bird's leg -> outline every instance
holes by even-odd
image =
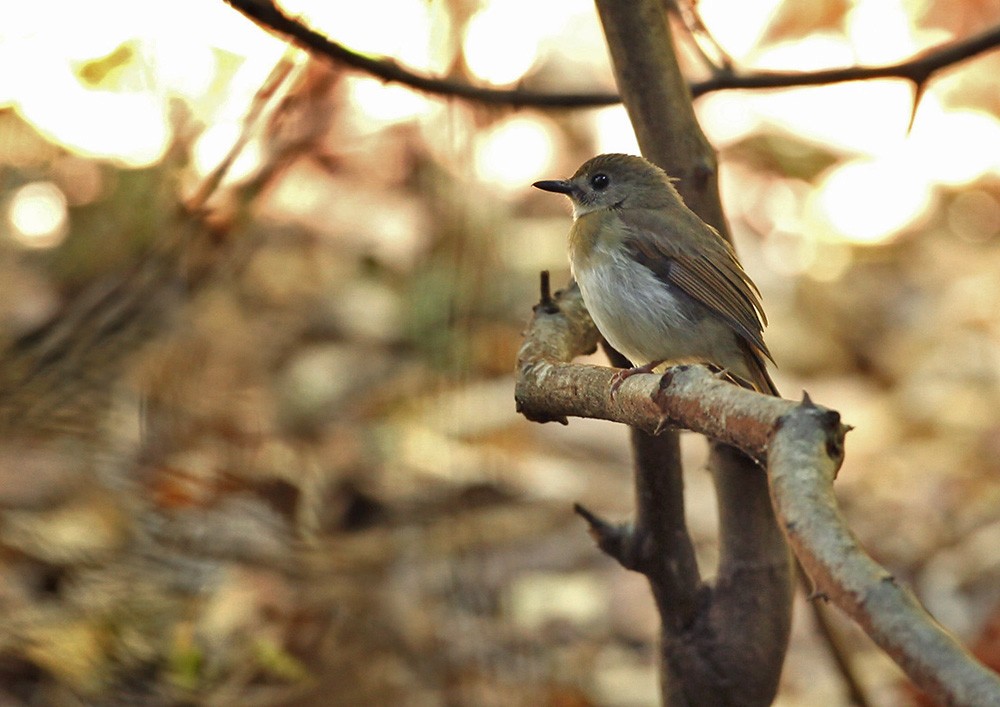
[[[665,359],[652,361],[646,364],[626,369],[618,369],[612,378],[610,393],[611,398],[614,398],[618,389],[627,378],[637,374],[652,373],[656,367],[664,363]]]

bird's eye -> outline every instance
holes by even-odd
[[[603,190],[610,184],[610,178],[605,174],[599,173],[592,176],[590,180],[590,183],[593,188],[597,190]]]

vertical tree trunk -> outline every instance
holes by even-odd
[[[717,580],[713,586],[699,586],[697,568],[679,573],[676,568],[688,566],[690,542],[684,529],[681,469],[676,449],[676,432],[667,430],[671,442],[633,430],[638,507],[632,545],[670,554],[657,560],[648,557],[636,568],[648,577],[662,617],[661,689],[665,705],[768,705],[774,700],[788,641],[791,619],[792,561],[783,536],[773,517],[764,470],[737,449],[713,442],[710,465],[718,495],[721,549]],[[715,154],[697,124],[688,87],[680,72],[661,0],[596,0],[618,85],[644,155],[679,180],[678,188],[688,206],[729,239],[719,197]],[[650,524],[644,520],[662,515],[664,507],[682,515],[672,523]],[[649,484],[650,476],[666,477],[658,484]],[[683,538],[676,538],[678,525]]]

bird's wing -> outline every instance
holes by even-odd
[[[623,209],[618,212],[628,231],[627,244],[636,260],[647,267],[664,283],[677,287],[724,318],[747,342],[769,359],[773,360],[763,340],[763,327],[767,322],[760,299],[759,291],[740,265],[731,246],[716,231],[686,210],[665,215],[657,211],[642,209]],[[697,246],[675,236],[679,229],[702,229],[706,232]]]

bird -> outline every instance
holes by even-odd
[[[612,397],[626,377],[682,363],[703,363],[717,366],[742,386],[777,397],[778,391],[767,369],[767,361],[775,362],[762,337],[767,322],[758,288],[745,272],[729,242],[688,208],[667,173],[642,157],[624,154],[601,154],[586,161],[570,179],[536,181],[532,187],[568,196],[572,204],[574,221],[569,234],[568,247],[571,270],[593,321],[607,342],[629,360],[633,367],[619,371],[612,382]]]

